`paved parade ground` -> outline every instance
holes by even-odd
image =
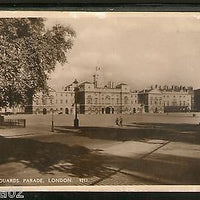
[[[17,128],[1,127],[0,132],[0,185],[48,185],[52,186],[59,185],[130,185],[187,184],[200,184],[200,176],[199,172],[200,164],[200,128],[199,124],[200,114],[196,113],[195,117],[192,113],[175,114],[148,114],[122,115],[123,119],[123,127],[115,126],[115,120],[118,115],[79,115],[80,123],[80,128],[76,129],[73,128],[73,115],[16,115],[6,116],[6,118],[22,118],[27,120],[26,128]],[[55,124],[55,131],[51,133],[51,126],[52,116]]]

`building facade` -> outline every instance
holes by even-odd
[[[93,76],[93,80],[94,81],[90,82],[87,81],[79,84],[78,98],[79,100],[78,105],[79,103],[79,112],[82,114],[131,114],[135,112],[139,112],[140,111],[137,98],[138,97],[137,93],[131,91],[129,86],[128,85],[123,83],[117,84],[111,81],[106,84],[104,78],[103,73],[99,67],[97,67],[96,70],[95,74]]]
[[[34,98],[33,105],[33,114],[48,114],[53,112],[61,114],[74,114],[75,105],[74,107],[75,100],[75,87],[78,87],[77,95],[78,99],[78,113],[83,114],[130,114],[138,112],[142,112],[141,106],[138,102],[138,91],[132,91],[128,85],[123,83],[117,84],[111,81],[105,84],[103,73],[99,67],[97,67],[92,82],[83,82],[77,85],[76,81],[69,85],[65,87],[63,91],[56,91],[51,88],[48,94],[42,93],[37,94]]]
[[[114,82],[110,81],[107,83],[105,83],[104,75],[100,67],[97,67],[93,77],[93,81],[86,81],[79,84],[76,80],[71,84],[66,86],[62,91],[57,91],[50,89],[48,94],[42,93],[36,95],[34,99],[33,106],[33,113],[38,114],[48,114],[54,112],[60,114],[73,114],[75,111],[75,92],[77,96],[77,109],[78,113],[83,114],[125,114],[144,113],[142,112],[151,113],[178,112],[188,112],[194,109],[194,103],[198,100],[195,100],[195,96],[198,92],[194,93],[193,87],[173,86],[165,86],[161,87],[156,85],[144,90],[138,91],[134,91],[130,89],[129,85],[122,83],[115,84]],[[75,91],[75,88],[79,90]]]
[[[74,112],[74,93],[73,84],[72,84],[68,86],[68,90],[58,91],[56,91],[52,89],[49,90],[48,94],[46,93],[41,92],[37,94],[34,98],[33,105],[33,113],[36,114],[50,114],[53,112],[59,114],[73,114]]]
[[[145,112],[155,113],[172,112],[186,112],[191,111],[193,106],[192,102],[193,92],[192,94],[193,88],[189,87],[175,86],[170,87],[166,86],[163,87],[159,86],[160,87],[156,86],[139,92],[138,99],[139,99],[139,103],[143,105],[145,109],[144,108]]]

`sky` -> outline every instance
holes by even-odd
[[[75,78],[79,81],[92,81],[92,75],[94,74],[96,66],[102,67],[106,81],[112,80],[118,83],[122,82],[130,85],[132,89],[142,89],[156,84],[161,85],[176,85],[193,86],[195,89],[200,87],[200,13],[95,13],[61,12],[63,13],[52,14],[48,15],[46,22],[46,28],[56,24],[69,25],[76,31],[76,36],[73,47],[67,55],[68,61],[64,66],[57,64],[55,72],[51,74],[51,78],[49,82],[50,86],[56,89],[59,89],[66,85],[71,83]]]

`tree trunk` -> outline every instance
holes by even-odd
[[[34,93],[32,89],[28,89],[30,90],[27,90],[27,95],[26,93],[27,97],[27,102],[25,108],[25,113],[30,114],[34,113],[33,112],[33,97]]]

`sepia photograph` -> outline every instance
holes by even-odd
[[[178,186],[196,191],[200,190],[200,117],[200,14],[195,12],[57,12],[0,11],[0,188],[35,186],[66,189],[70,187],[75,190],[82,187],[110,187],[119,186],[117,190],[128,187],[143,189],[163,186],[172,189]]]

